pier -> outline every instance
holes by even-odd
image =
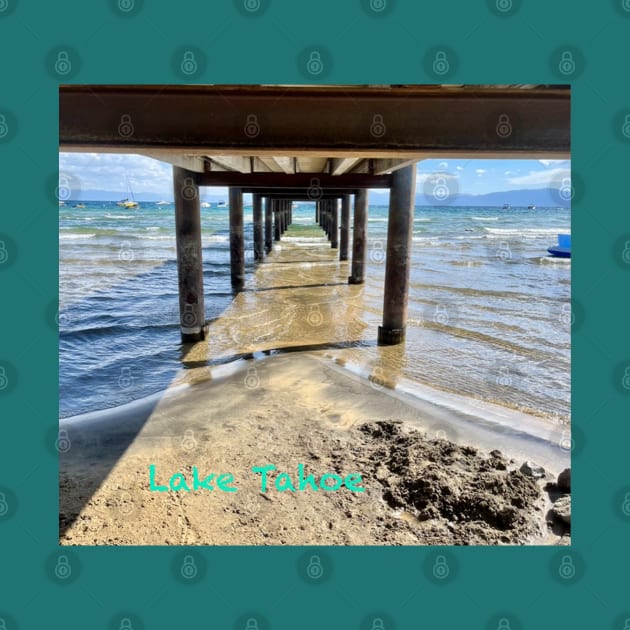
[[[314,222],[321,227],[339,260],[349,262],[348,284],[361,285],[365,280],[369,189],[390,190],[382,321],[377,334],[379,344],[392,345],[405,341],[410,259],[415,203],[417,162],[427,158],[568,158],[570,154],[570,90],[565,86],[516,85],[498,86],[152,86],[92,86],[60,85],[60,151],[136,153],[170,163],[173,169],[181,341],[192,344],[206,337],[201,236],[200,187],[229,187],[230,255],[231,284],[235,294],[244,289],[245,265],[243,194],[253,194],[253,259],[261,264],[292,223],[293,201],[315,201]],[[132,133],[119,133],[120,120],[128,121]]]

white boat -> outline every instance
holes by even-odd
[[[221,208],[226,207],[227,207],[227,203],[225,201],[221,201],[217,203],[217,207]]]
[[[202,208],[207,208],[211,207],[209,202],[203,202],[200,204]]]
[[[158,202],[155,204],[161,206],[164,205],[169,205],[169,202],[163,200]]]

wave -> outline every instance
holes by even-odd
[[[472,216],[471,218],[472,220],[485,221],[495,221],[499,220],[499,217],[484,217]]]
[[[93,238],[97,235],[94,233],[59,233],[59,240],[77,240]]]
[[[510,235],[521,236],[541,236],[551,234],[555,235],[559,233],[565,233],[570,234],[570,231],[564,230],[561,228],[496,228],[484,227],[485,231],[491,234],[496,234],[508,236]]]

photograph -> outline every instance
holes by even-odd
[[[59,84],[59,172],[54,195],[59,207],[59,415],[54,447],[59,466],[59,545],[66,546],[563,546],[571,545],[571,330],[576,314],[571,305],[571,207],[575,192],[571,171],[571,87],[566,84],[196,84]],[[182,74],[195,67],[193,52],[182,55]],[[316,55],[305,62],[314,76],[323,62]],[[307,571],[317,571],[319,555],[311,553]],[[185,556],[186,570],[195,570],[193,556]],[[437,76],[446,61],[435,56]]]

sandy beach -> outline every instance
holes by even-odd
[[[346,284],[348,263],[340,263],[319,230],[292,229],[257,270],[253,280],[210,325],[207,341],[182,348],[181,369],[164,392],[110,409],[60,420],[64,448],[60,448],[60,542],[64,545],[338,545],[565,544],[570,530],[558,522],[548,525],[552,494],[545,488],[571,462],[566,443],[567,426],[502,406],[426,386],[404,377],[404,346],[374,346],[366,322],[363,288]],[[326,474],[360,474],[365,492],[313,490],[279,492],[273,485],[262,493],[260,477],[251,468],[274,464],[270,485],[284,471],[295,480],[299,464],[317,479]],[[192,480],[195,467],[200,476],[232,474],[237,492],[168,490],[172,474]],[[545,474],[537,479],[520,471],[527,460],[543,467]],[[153,464],[156,484],[167,486],[165,491],[151,491],[149,472]],[[366,348],[375,357],[366,364],[356,362]]]
[[[402,398],[359,377],[341,372],[338,366],[312,353],[279,355],[257,362],[256,376],[243,364],[231,374],[178,389],[159,400],[149,400],[112,412],[102,412],[63,423],[72,446],[60,459],[60,541],[66,545],[210,545],[537,544],[562,543],[561,532],[552,533],[544,523],[550,500],[542,487],[555,473],[550,470],[546,479],[535,481],[517,470],[523,462],[496,451],[491,452],[434,437],[435,418],[424,415]],[[293,474],[300,463],[317,476],[331,471],[342,475],[360,472],[366,492],[335,491],[261,492],[260,482],[250,468],[271,463]],[[239,492],[150,492],[149,465],[155,464],[162,478],[177,472],[190,475],[192,465],[202,471],[233,472]]]

